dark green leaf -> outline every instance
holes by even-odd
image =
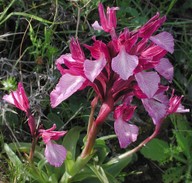
[[[82,127],[77,126],[73,128],[68,131],[64,138],[63,143],[63,144],[67,150],[67,151],[71,152],[72,158],[74,161],[76,157],[76,148],[78,140],[79,140],[80,134],[83,129]]]
[[[147,158],[160,162],[162,162],[166,160],[169,156],[170,155],[165,152],[168,152],[169,147],[168,143],[162,140],[157,139],[153,139],[152,141],[147,144],[142,148],[140,152]]]
[[[117,157],[116,157],[111,160],[107,163],[103,165],[104,170],[110,174],[114,177],[116,177],[132,160],[133,158],[133,156],[124,158],[121,158],[121,156]]]

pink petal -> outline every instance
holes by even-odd
[[[56,125],[54,123],[53,126],[50,128],[46,130],[44,129],[39,129],[39,134],[42,138],[44,143],[46,144],[51,140],[59,140],[59,138],[63,136],[68,132],[66,131],[53,131],[56,129]]]
[[[184,96],[178,96],[174,95],[174,90],[173,90],[171,98],[169,100],[169,105],[168,114],[177,113],[182,113],[191,111],[189,109],[185,109],[183,105],[182,106],[181,101],[183,97]]]
[[[29,102],[24,89],[22,84],[20,83],[19,82],[18,87],[16,91],[12,91],[9,95],[5,95],[3,98],[3,99],[11,104],[15,105],[15,107],[16,107],[23,111],[27,113],[29,108]]]
[[[78,60],[82,62],[85,60],[84,52],[83,52],[79,43],[78,39],[72,38],[70,42],[70,51],[72,55],[72,57],[74,60]]]
[[[11,104],[14,105],[14,100],[11,94],[7,95],[4,95],[2,99]]]
[[[136,141],[137,139],[139,129],[136,125],[130,124],[122,120],[121,116],[120,118],[116,119],[114,123],[114,129],[119,141],[120,146],[121,148],[125,148],[131,143]]]
[[[30,129],[31,135],[34,135],[36,129],[36,125],[34,116],[30,115],[28,119],[28,125]]]
[[[47,160],[52,166],[59,167],[61,166],[66,158],[67,151],[66,150],[62,145],[55,144],[50,141],[46,144],[45,152],[45,156]]]
[[[117,24],[116,17],[116,10],[120,10],[119,9],[118,7],[107,8],[107,15],[105,14],[103,4],[101,3],[99,3],[99,7],[98,7],[100,19],[100,22],[102,27],[105,32],[110,32],[111,30],[116,28],[116,22]]]
[[[142,99],[142,103],[143,103],[145,109],[148,113],[152,119],[154,124],[157,125],[159,123],[160,123],[161,120],[166,117],[167,109],[168,109],[168,105],[165,104],[160,102],[153,99]]]
[[[165,78],[170,82],[172,82],[174,69],[173,70],[173,65],[171,64],[167,58],[162,58],[159,63],[159,64],[155,66],[155,70],[161,75]]]
[[[152,36],[151,35],[150,40],[167,51],[171,53],[175,52],[174,51],[174,41],[173,37],[170,33],[166,32],[162,32],[154,36]]]
[[[60,104],[62,101],[66,99],[78,90],[83,84],[86,80],[84,77],[80,76],[75,76],[68,74],[64,74],[60,79],[55,89],[51,92],[50,97],[51,101],[51,105],[53,108]]]
[[[176,112],[177,113],[183,113],[190,112],[190,109],[185,109],[183,105],[181,104],[180,104],[177,109]]]
[[[97,76],[98,76],[105,66],[106,64],[106,58],[105,60],[104,56],[102,56],[97,60],[93,60],[95,61],[89,60],[85,60],[84,65],[84,71],[87,78],[92,82],[94,81]]]
[[[92,26],[94,29],[95,30],[103,30],[103,27],[99,25],[98,21],[95,21],[92,25]]]
[[[144,94],[146,94],[148,98],[152,98],[158,89],[159,88],[158,86],[160,82],[160,78],[158,74],[156,72],[152,72],[153,71],[149,72],[141,72],[136,74],[135,77],[138,84],[138,85]]]
[[[136,67],[137,67],[138,63],[138,57],[133,55],[129,55],[125,50],[125,47],[122,47],[118,55],[112,59],[112,66],[113,72],[114,70],[117,74],[121,75],[120,76],[123,80],[127,80],[132,74],[133,76],[133,72]]]

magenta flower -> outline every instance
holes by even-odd
[[[67,152],[65,148],[61,145],[56,144],[52,141],[54,140],[58,140],[58,139],[66,134],[66,131],[53,131],[56,129],[56,125],[54,124],[51,128],[46,130],[42,129],[39,130],[40,136],[42,137],[43,141],[46,145],[45,152],[45,156],[48,162],[53,166],[57,167],[61,166],[66,158],[66,154]]]
[[[174,96],[174,90],[173,90],[171,98],[169,100],[169,107],[167,112],[168,114],[177,113],[182,113],[189,112],[189,109],[184,109],[184,107],[181,103],[181,98],[182,100],[183,96]]]
[[[86,86],[91,85],[91,84],[100,73],[105,66],[107,62],[105,56],[109,53],[106,53],[106,45],[100,41],[95,40],[95,49],[94,51],[91,47],[87,48],[91,50],[92,56],[97,60],[90,60],[85,58],[82,50],[79,44],[78,39],[76,42],[73,37],[70,43],[70,49],[71,53],[60,56],[60,57],[56,62],[57,69],[59,70],[62,75],[55,89],[52,91],[50,96],[51,100],[51,107],[55,107],[61,103],[61,102],[69,97],[74,93],[79,90],[83,90]],[[63,63],[67,68],[62,68]]]
[[[105,14],[103,5],[101,4],[103,3],[99,3],[99,9],[98,7],[99,12],[100,20],[101,25],[99,25],[98,21],[95,21],[92,25],[92,27],[96,30],[104,30],[105,32],[109,32],[109,33],[114,31],[116,27],[117,22],[116,17],[116,13],[115,11],[120,9],[117,7],[107,8],[107,14]]]
[[[29,109],[29,102],[24,89],[22,83],[18,83],[18,87],[16,91],[12,91],[9,95],[5,95],[3,98],[4,100],[13,105],[19,109],[27,113],[28,113]]]
[[[164,118],[165,119],[169,114],[176,113],[180,113],[189,112],[189,109],[184,109],[184,107],[181,103],[182,95],[181,97],[175,96],[174,95],[174,90],[170,99],[167,97],[165,93],[168,89],[168,87],[160,86],[159,87],[155,94],[151,97],[149,97],[143,93],[141,89],[137,86],[135,88],[136,93],[135,93],[138,98],[140,98],[146,111],[147,111],[149,115],[152,119],[154,124],[156,125],[160,125]]]
[[[28,99],[24,89],[22,83],[18,83],[18,87],[16,91],[13,91],[8,95],[3,96],[3,99],[9,103],[13,105],[19,109],[25,112],[27,117],[28,117],[28,125],[30,129],[31,134],[34,135],[36,128],[35,120],[33,115],[32,115],[30,111],[30,107]]]
[[[97,21],[92,25],[95,30],[103,30],[111,34],[111,40],[106,44],[102,41],[97,40],[93,38],[94,42],[92,46],[84,45],[90,52],[93,59],[87,59],[80,46],[79,42],[72,39],[70,45],[70,53],[61,56],[56,62],[57,68],[62,75],[59,82],[56,87],[51,93],[51,106],[55,107],[74,93],[79,90],[83,89],[90,85],[95,91],[96,95],[93,101],[99,101],[101,105],[97,118],[93,121],[95,126],[102,124],[110,113],[114,111],[114,128],[118,138],[121,147],[124,148],[136,140],[139,131],[138,127],[130,122],[130,120],[136,107],[132,106],[131,103],[135,96],[140,99],[145,109],[153,121],[154,125],[160,125],[162,120],[169,114],[181,111],[186,112],[189,110],[180,105],[181,98],[172,96],[170,101],[165,92],[169,88],[161,84],[161,76],[170,83],[173,78],[173,66],[165,56],[168,52],[173,53],[174,49],[174,40],[171,34],[166,32],[155,33],[158,29],[166,20],[166,16],[160,17],[159,12],[145,24],[138,29],[131,31],[127,28],[118,34],[114,31],[117,23],[116,14],[117,7],[107,8],[107,13],[105,14],[103,5],[99,3],[100,26]]]
[[[114,118],[115,120],[114,125],[114,129],[119,141],[120,146],[121,148],[125,148],[131,143],[136,141],[138,136],[139,128],[135,125],[127,122],[132,118],[136,106],[129,106],[124,103],[123,105],[117,107],[114,112]]]

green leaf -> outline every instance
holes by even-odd
[[[32,165],[28,167],[29,176],[33,179],[37,181],[39,182],[37,183],[47,183],[49,182],[49,178],[47,174],[41,169],[38,169],[40,168],[33,165]]]
[[[121,171],[131,162],[132,162],[133,158],[134,155],[129,157],[123,158],[125,157],[121,158],[121,156],[116,157],[110,160],[110,161],[103,165],[104,170],[114,177],[118,176]]]
[[[169,148],[169,147],[168,143],[162,140],[156,139],[152,139],[154,140],[150,141],[147,145],[142,148],[140,152],[147,158],[155,161],[162,162],[166,160],[169,156],[169,154],[165,152],[168,152]]]
[[[49,182],[52,183],[58,183],[58,182],[57,178],[55,174],[52,174],[49,178]]]
[[[60,117],[58,117],[60,116],[54,113],[49,113],[47,117],[52,123],[52,124],[56,124],[56,125],[59,130],[63,125],[64,124]]]
[[[103,168],[101,166],[97,165],[88,165],[90,168],[95,174],[99,180],[103,183],[109,183],[108,179]]]
[[[92,154],[84,158],[79,157],[81,156],[78,157],[70,171],[67,172],[66,170],[62,177],[60,183],[71,182],[71,181],[79,172],[81,173],[84,168],[85,168],[85,166],[92,157],[94,155]]]
[[[92,178],[92,179],[96,177],[96,176],[91,169],[87,166],[83,167],[85,168],[82,168],[80,172],[72,178],[72,182],[84,182],[82,181],[88,179]]]
[[[189,123],[184,116],[180,115],[173,115],[172,114],[171,119],[174,125],[175,129],[174,131],[173,131],[176,138],[178,144],[181,148],[183,152],[188,159],[190,159],[191,155],[192,147],[192,141],[191,143],[192,135],[192,129],[189,124]]]
[[[109,148],[106,146],[105,141],[101,139],[97,139],[94,147],[96,151],[96,155],[97,155],[99,160],[99,164],[103,163],[103,162],[106,158],[109,152]]]
[[[185,167],[183,166],[178,166],[176,167],[171,167],[166,170],[165,171],[162,177],[163,178],[163,182],[166,183],[175,183],[186,182],[184,181]]]
[[[82,127],[77,126],[73,128],[68,131],[64,138],[63,143],[63,144],[67,150],[68,151],[70,152],[72,157],[70,158],[75,161],[76,155],[76,148],[78,140],[79,140],[80,134],[83,129]]]
[[[11,162],[12,162],[14,166],[22,166],[22,163],[19,158],[9,146],[9,145],[5,143],[4,145],[4,149]]]

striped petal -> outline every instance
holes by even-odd
[[[139,87],[142,91],[148,98],[152,98],[158,89],[159,87],[160,79],[159,75],[155,72],[151,72],[153,71],[149,72],[141,72],[136,74],[135,77]]]
[[[114,129],[119,141],[120,146],[121,148],[125,148],[131,143],[137,140],[137,136],[138,136],[139,129],[136,125],[130,124],[126,122],[120,117],[121,118],[116,119],[114,123]]]
[[[45,153],[45,157],[49,163],[50,164],[53,166],[58,167],[60,167],[63,163],[66,158],[66,156],[67,152],[65,148],[61,145],[56,144],[51,141],[50,141],[46,144]]]
[[[80,89],[83,84],[86,80],[84,77],[80,76],[76,76],[68,74],[64,74],[60,79],[57,85],[56,84],[56,88],[52,91],[50,95],[51,105],[53,108],[60,104],[63,101],[69,97],[79,89]]]
[[[151,35],[150,40],[167,51],[171,53],[175,52],[174,51],[174,41],[173,37],[170,33],[166,32],[162,32],[154,36],[152,36]]]
[[[112,59],[112,66],[113,72],[114,70],[117,74],[121,75],[120,76],[123,80],[127,80],[132,74],[133,76],[133,72],[136,67],[137,67],[138,63],[138,57],[134,55],[130,55],[126,52],[125,47],[122,47],[118,55]]]

